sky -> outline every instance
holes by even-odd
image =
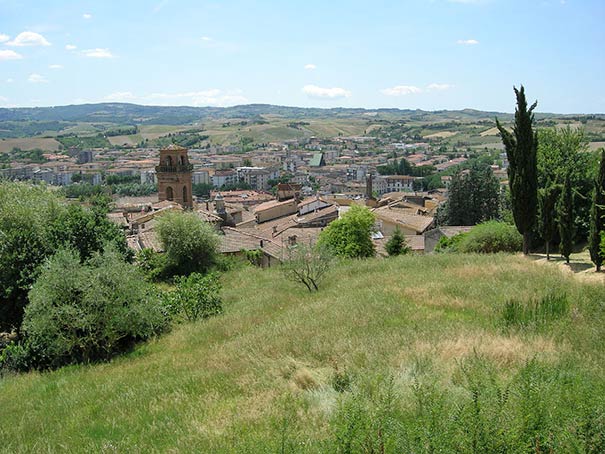
[[[538,111],[561,113],[605,113],[605,0],[298,0],[216,1],[194,0],[72,0],[0,0],[0,107],[48,106],[100,102],[127,102],[150,105],[225,106],[254,103],[309,107],[337,107],[392,108],[435,110],[470,108],[511,113],[514,109],[513,87],[523,84],[531,101],[538,99]]]

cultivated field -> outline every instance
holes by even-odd
[[[0,153],[10,152],[15,147],[25,150],[29,150],[38,148],[49,151],[58,151],[60,144],[57,140],[50,138],[16,138],[14,139],[0,139]]]

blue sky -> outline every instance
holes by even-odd
[[[423,0],[375,1],[305,0],[278,1],[132,0],[76,1],[58,0],[38,1],[0,0],[0,106],[46,106],[90,102],[119,101],[153,105],[230,105],[252,103],[326,107],[386,107],[436,109],[476,108],[484,110],[513,111],[514,105],[513,85],[524,84],[529,97],[539,101],[538,111],[565,113],[605,113],[605,0]]]

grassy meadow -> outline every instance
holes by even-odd
[[[277,269],[264,270],[247,268],[223,275],[225,314],[204,321],[177,326],[173,331],[109,363],[68,367],[55,371],[0,378],[0,452],[300,452],[602,452],[605,447],[605,289],[601,283],[582,283],[553,266],[545,266],[519,256],[435,255],[345,262],[335,266],[317,293],[311,294],[303,287],[284,280]]]

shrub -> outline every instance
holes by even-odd
[[[29,290],[39,274],[40,265],[59,248],[68,247],[77,250],[81,260],[86,260],[95,252],[101,251],[106,243],[113,243],[126,257],[127,253],[126,238],[121,230],[107,219],[104,210],[96,206],[90,210],[76,205],[64,206],[56,193],[43,186],[35,186],[22,183],[0,182],[0,271],[0,331],[9,330],[20,327]]]
[[[522,250],[523,244],[523,239],[514,226],[505,223],[494,221],[490,221],[473,227],[460,241],[459,246],[460,252],[471,253],[478,253],[517,252]]]
[[[146,339],[162,330],[165,325],[165,319],[158,296],[153,287],[143,279],[136,267],[125,262],[115,250],[109,249],[102,254],[95,254],[86,266],[80,264],[78,254],[70,250],[61,250],[44,265],[40,275],[29,293],[30,304],[26,307],[22,330],[26,346],[31,356],[30,366],[38,368],[52,368],[75,362],[87,362],[106,359],[129,348],[136,341]]]
[[[183,315],[187,320],[192,321],[218,314],[222,312],[222,302],[219,294],[221,287],[218,276],[214,274],[202,275],[198,273],[194,273],[187,277],[178,277],[175,279],[176,289],[165,294],[165,305],[168,311],[173,317]]]
[[[532,299],[527,302],[516,300],[510,300],[506,302],[502,310],[501,317],[502,322],[505,328],[517,326],[522,328],[531,327],[539,327],[564,316],[569,312],[569,303],[566,294],[554,293],[550,293],[539,299]]]
[[[194,213],[169,212],[163,215],[158,219],[157,232],[166,254],[166,274],[171,275],[187,275],[194,272],[207,272],[216,261],[219,239],[218,235],[210,225],[204,222]]]
[[[466,236],[468,234],[463,232],[455,235],[451,237],[443,236],[441,237],[435,247],[434,251],[438,253],[460,252],[460,245]]]

